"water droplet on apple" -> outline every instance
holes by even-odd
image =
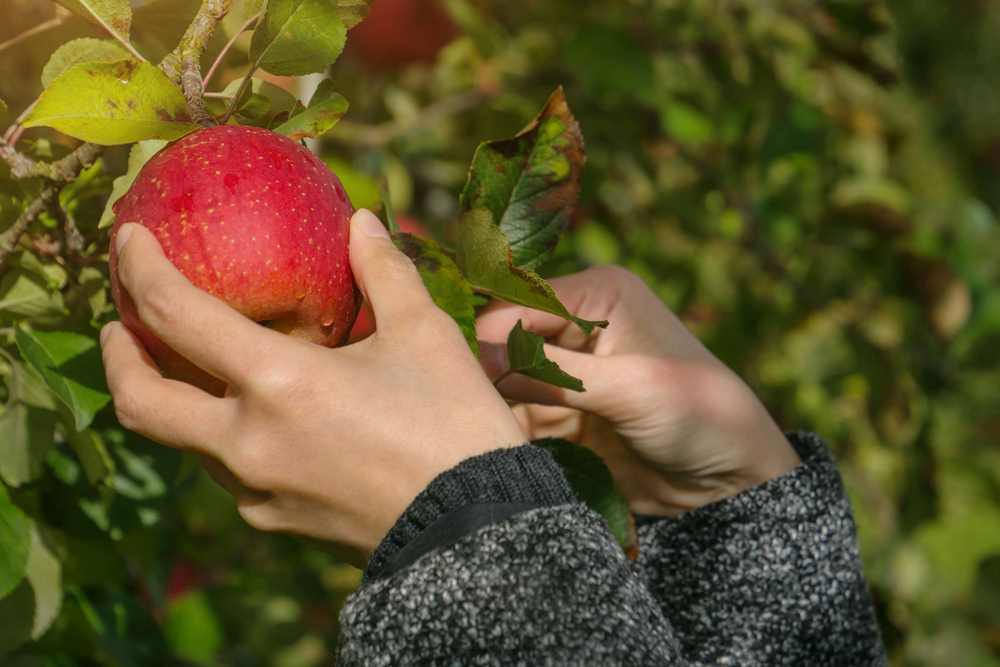
[[[337,194],[342,202],[346,202],[346,196],[344,192],[341,188],[335,186],[335,191],[336,189]]]
[[[330,315],[324,318],[321,322],[322,326],[324,327],[328,327],[333,323],[334,319],[334,318],[333,314],[330,314]]]
[[[234,195],[236,186],[239,182],[239,177],[234,174],[230,173],[225,175],[224,180],[224,184]]]

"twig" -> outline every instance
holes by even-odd
[[[0,336],[4,336],[13,334],[15,332],[14,331],[13,327],[7,327],[3,328],[0,328]]]
[[[379,147],[384,146],[413,130],[434,125],[476,106],[489,99],[493,95],[478,91],[470,91],[437,102],[426,107],[412,119],[404,121],[394,121],[376,125],[368,125],[341,120],[323,136],[344,143],[369,147]]]
[[[0,158],[7,162],[11,169],[11,175],[17,179],[33,177],[41,177],[52,181],[65,182],[74,181],[81,168],[88,168],[93,165],[104,150],[103,146],[91,143],[84,143],[61,160],[51,163],[37,162],[17,152],[12,145],[5,140],[0,139]]]
[[[49,183],[39,195],[24,211],[11,227],[0,235],[0,263],[1,265],[16,246],[19,239],[33,221],[49,206],[54,199],[58,203],[58,194],[63,184]]]
[[[178,47],[161,62],[160,67],[175,83],[180,83],[186,99],[192,121],[203,126],[209,126],[213,123],[205,110],[202,96],[204,91],[200,69],[200,61],[209,38],[218,24],[229,12],[235,0],[204,0],[199,12],[186,31]]]
[[[65,17],[61,16],[56,17],[33,27],[0,44],[0,52],[21,42],[22,41],[35,35],[60,25],[65,21]]]
[[[4,135],[3,139],[9,142],[12,146],[16,144],[15,135],[19,136],[19,133],[22,128],[21,124],[34,108],[38,101],[37,98],[16,118],[14,122],[7,130]]]
[[[61,226],[62,230],[62,237],[66,250],[74,254],[79,252],[83,248],[84,238],[78,229],[72,216],[68,215],[57,198],[53,198],[48,205],[48,210],[51,214]]]
[[[202,81],[202,85],[205,86],[213,75],[226,54],[230,49],[238,38],[258,20],[262,13],[258,13],[246,21],[242,27],[236,32],[220,53],[210,68],[207,74],[205,74]]]
[[[222,117],[219,123],[221,125],[225,125],[236,109],[241,98],[255,71],[255,67],[251,65],[251,67],[243,79],[235,94],[231,103]]]

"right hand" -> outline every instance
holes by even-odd
[[[723,499],[788,472],[802,461],[747,384],[711,354],[637,275],[619,267],[604,266],[549,281],[560,299],[575,316],[611,322],[587,339],[575,324],[554,315],[502,302],[492,303],[477,319],[477,331],[484,346],[480,361],[489,376],[497,379],[507,368],[505,340],[518,319],[525,329],[546,337],[546,354],[566,372],[583,380],[587,392],[564,390],[515,373],[497,383],[502,396],[518,404],[513,408],[528,438],[563,437],[590,447],[607,462],[619,489],[637,514],[672,516]]]

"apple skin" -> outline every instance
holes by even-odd
[[[349,336],[349,342],[353,343],[368,337],[375,331],[375,319],[370,305],[366,301],[362,305]],[[404,214],[396,214],[396,221],[401,231],[410,233],[428,238],[432,237],[427,229],[418,220]]]
[[[240,126],[219,126],[196,131],[171,144],[152,157],[141,170],[127,193],[115,203],[110,259],[112,291],[123,324],[137,336],[166,376],[193,384],[217,396],[224,395],[226,384],[188,361],[151,333],[139,319],[135,303],[118,282],[115,236],[124,223],[139,223],[154,233],[169,260],[198,288],[219,298],[250,319],[269,322],[271,328],[328,348],[346,343],[361,301],[349,264],[349,225],[354,209],[336,175],[315,155],[291,139],[264,129]]]
[[[458,28],[449,14],[441,6],[437,0],[377,0],[372,6],[366,18],[350,30],[345,48],[364,68],[374,72],[395,70],[417,62],[433,63],[440,49],[458,36]]]

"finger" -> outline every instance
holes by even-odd
[[[251,362],[262,357],[261,343],[278,334],[257,325],[218,299],[193,286],[165,256],[159,243],[151,232],[139,224],[125,224],[119,229],[114,240],[117,256],[117,273],[122,286],[134,302],[140,320],[168,346],[207,372],[231,385],[240,386]]]
[[[398,250],[381,222],[374,214],[364,208],[355,213],[351,223],[350,260],[355,280],[372,309],[375,316],[377,333],[384,333],[396,324],[419,316],[431,308],[437,308],[430,296],[416,268],[408,257]]]
[[[509,374],[496,385],[499,391],[506,400],[522,403],[564,407],[591,412],[604,416],[610,414],[620,402],[624,384],[631,373],[622,372],[636,363],[636,359],[631,355],[600,357],[587,353],[573,351],[548,344],[544,346],[546,357],[557,364],[566,373],[582,381],[585,391],[579,392],[555,386],[520,373]],[[506,349],[499,346],[481,349],[480,360],[486,374],[492,379],[499,377],[509,368]],[[483,349],[488,349],[487,354],[483,355]]]
[[[164,378],[136,336],[120,323],[107,324],[102,334],[102,353],[108,384],[119,420],[125,427],[170,447],[216,456],[231,421],[229,399],[219,399],[189,384]]]
[[[618,267],[600,266],[591,268],[576,274],[554,278],[548,282],[568,311],[581,318],[592,320],[602,320],[611,318],[613,312],[623,298],[630,298],[635,291],[631,283],[642,281],[632,273]],[[477,317],[477,334],[481,340],[499,342],[505,339],[517,321],[521,320],[524,328],[570,349],[585,349],[595,344],[597,336],[603,335],[600,328],[588,339],[574,323],[559,316],[533,309],[502,302],[493,302]]]

